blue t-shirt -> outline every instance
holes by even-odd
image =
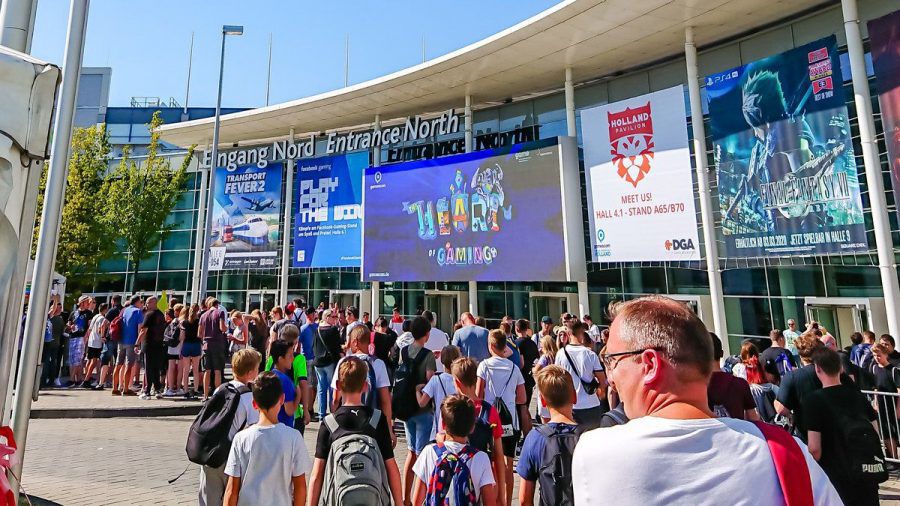
[[[318,323],[309,323],[301,326],[300,334],[299,338],[301,346],[301,351],[309,364],[314,360],[313,345],[317,328],[318,330]]]
[[[515,364],[515,366],[521,369],[522,368],[520,351],[519,350],[515,338],[507,338],[507,345],[513,353],[507,358]]]
[[[482,327],[474,325],[467,325],[456,331],[453,336],[452,344],[460,348],[463,356],[470,357],[478,361],[483,361],[490,357],[487,340],[488,336],[488,330]]]
[[[278,377],[281,382],[283,392],[285,397],[284,402],[292,402],[296,399],[296,394],[293,381],[285,374],[277,370],[273,369],[273,371]],[[278,420],[289,427],[293,427],[294,413],[287,414],[283,406],[279,409]]]
[[[516,471],[524,480],[536,482],[539,477],[543,452],[546,444],[547,439],[537,430],[531,430],[524,440]],[[577,426],[563,423],[552,422],[548,425],[554,429],[556,433],[567,433],[576,431]]]
[[[134,345],[137,341],[139,333],[139,328],[144,319],[143,311],[137,307],[129,306],[122,310],[122,320],[123,324],[122,333],[122,344],[129,345]]]

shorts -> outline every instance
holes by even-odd
[[[84,339],[79,337],[77,338],[69,338],[68,355],[68,360],[67,364],[71,367],[81,365],[84,358]]]
[[[517,444],[521,436],[521,430],[514,430],[512,436],[502,437],[501,440],[503,451],[504,456],[511,458],[515,458]]]
[[[202,343],[198,342],[194,343],[185,342],[182,347],[181,356],[186,358],[195,357],[200,357],[202,354]]]
[[[117,351],[117,345],[115,341],[108,340],[104,343],[100,357],[101,363],[103,366],[109,365],[115,362]]]
[[[100,358],[102,349],[100,348],[96,348],[88,347],[87,350],[87,359],[89,360],[98,359]]]
[[[431,432],[434,421],[434,415],[432,411],[426,411],[406,419],[404,424],[409,451],[419,455],[431,439]]]
[[[224,371],[225,367],[225,351],[217,348],[218,349],[208,350],[203,352],[201,360],[201,368],[205,371]]]
[[[135,351],[135,344],[130,344],[118,343],[117,360],[117,364],[129,366],[137,363],[138,357]]]
[[[173,354],[167,353],[167,360],[172,361],[172,360],[177,361],[180,359],[180,355],[178,354]]]

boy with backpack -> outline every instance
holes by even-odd
[[[843,385],[840,378],[841,362],[839,354],[823,345],[812,352],[812,360],[816,374],[822,384],[822,388],[811,393],[802,404],[810,454],[818,461],[845,504],[862,505],[879,505],[878,484],[888,479],[884,457],[876,428],[876,414],[864,395],[855,387]]]
[[[253,384],[253,403],[259,413],[259,422],[235,436],[225,469],[228,480],[225,495],[225,504],[229,506],[256,505],[289,506],[303,503],[306,496],[306,476],[310,470],[311,464],[303,438],[296,430],[279,422],[284,396],[282,389],[282,380],[273,372],[262,372]]]
[[[489,457],[469,444],[468,436],[474,429],[476,420],[475,407],[471,399],[459,394],[447,397],[441,404],[441,417],[445,435],[442,442],[430,444],[423,449],[413,468],[416,479],[411,503],[416,506],[426,503],[430,505],[475,505],[494,506],[496,502],[495,480],[492,471]]]
[[[363,404],[372,409],[380,409],[388,421],[392,441],[397,442],[394,434],[392,424],[393,416],[391,402],[390,382],[385,363],[381,360],[368,354],[369,346],[371,339],[371,334],[364,325],[356,325],[348,334],[348,341],[347,345],[348,355],[337,361],[337,368],[350,356],[358,358],[367,364],[368,368],[367,379],[369,386],[368,390],[363,396]],[[338,377],[335,371],[330,388],[331,387],[333,398],[332,412],[342,405],[342,393],[337,381]]]
[[[571,476],[572,457],[581,432],[578,424],[573,418],[573,408],[576,398],[576,392],[571,375],[560,366],[551,365],[541,369],[536,378],[538,389],[550,412],[550,421],[530,432],[525,438],[516,471],[522,479],[519,490],[520,506],[534,506],[535,484],[540,484],[540,505],[545,506],[570,506],[574,504]]]
[[[432,376],[426,385],[418,386],[416,393],[419,406],[423,408],[427,407],[433,400],[434,406],[434,420],[429,441],[434,441],[438,432],[440,431],[440,405],[444,398],[448,396],[456,393],[454,378],[450,372],[453,361],[461,357],[461,352],[458,347],[451,345],[446,345],[440,351],[440,361],[443,367],[443,372],[438,372]]]
[[[514,462],[517,444],[521,435],[520,422],[522,415],[518,410],[524,405],[525,399],[524,379],[517,364],[504,357],[507,346],[507,339],[503,331],[497,329],[490,331],[488,339],[490,357],[478,364],[476,393],[478,397],[492,404],[498,410],[502,431],[502,451],[506,459],[505,469],[497,470],[505,473],[505,494],[507,506],[511,505],[512,495]]]
[[[363,395],[369,388],[369,367],[365,361],[354,355],[343,360],[337,370],[337,386],[342,394],[343,404],[324,418],[319,430],[307,504],[314,505],[364,504],[374,506],[389,506],[392,499],[396,505],[402,504],[402,491],[399,470],[394,457],[389,419],[379,410],[365,405]]]
[[[235,435],[245,427],[257,423],[260,414],[254,409],[250,384],[256,379],[261,356],[253,350],[245,349],[232,355],[232,369],[235,379],[218,387],[201,411],[190,430],[187,448],[189,461],[201,464],[199,499],[200,506],[222,506],[227,482],[225,466]]]

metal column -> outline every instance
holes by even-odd
[[[900,285],[898,281],[892,239],[884,189],[882,170],[875,138],[875,129],[868,81],[864,56],[863,41],[859,25],[857,0],[841,0],[850,63],[854,97],[858,119],[861,146],[868,188],[879,267],[883,288],[889,334],[896,336],[900,335],[900,317],[898,317],[898,304],[900,304]]]
[[[52,148],[37,248],[31,287],[31,298],[25,324],[26,329],[16,387],[15,405],[12,418],[12,424],[18,445],[15,463],[12,469],[14,475],[21,476],[34,388],[38,363],[42,348],[52,274],[56,252],[67,173],[68,153],[71,141],[78,81],[82,64],[85,34],[88,16],[89,0],[72,0],[63,70],[63,76],[57,105]],[[19,483],[13,477],[10,483],[18,498]]]
[[[576,111],[575,107],[574,86],[571,67],[565,68],[565,102],[567,126],[567,135],[577,139]],[[586,281],[577,281],[578,316],[583,316],[589,313],[589,305],[588,286]],[[570,307],[569,312],[574,312]]]
[[[472,152],[474,148],[473,127],[473,118],[471,104],[471,97],[469,93],[466,93],[465,100],[464,118],[465,138],[465,150],[467,153]],[[478,315],[478,304],[477,281],[468,281],[468,312],[474,315]]]
[[[730,353],[726,322],[721,275],[719,268],[719,258],[710,188],[708,179],[707,152],[698,74],[697,54],[692,26],[685,29],[685,54],[693,133],[693,145],[700,200],[701,216],[711,300],[714,332],[720,337],[726,355]]]
[[[198,205],[197,222],[197,232],[194,245],[194,256],[195,260],[193,264],[191,287],[191,303],[200,303],[200,279],[202,271],[200,257],[202,257],[202,250],[206,244],[206,240],[203,234],[205,227],[206,208],[210,191],[209,186],[209,173],[212,169],[212,167],[205,169],[198,167],[198,171],[200,175],[200,192]],[[211,144],[207,140],[206,147],[206,151],[211,150]]]
[[[296,160],[285,160],[285,168],[287,171],[287,175],[285,179],[284,217],[284,225],[282,235],[282,254],[280,270],[279,303],[286,306],[288,300],[288,286],[289,270],[292,260],[291,248],[290,247],[293,234],[292,218],[293,196],[293,187],[294,171]],[[295,141],[295,132],[293,128],[290,131],[290,142],[292,145]]]
[[[37,0],[4,0],[0,6],[0,45],[25,53],[30,53],[31,44],[33,33],[34,18],[37,10]]]
[[[381,299],[380,282],[376,281],[372,281],[370,284],[371,298],[370,317],[373,322],[380,316],[381,306]],[[381,152],[380,145],[375,145],[372,147],[373,167],[380,167],[381,163]],[[381,130],[381,126],[380,115],[376,113],[373,125],[373,129],[376,133]]]

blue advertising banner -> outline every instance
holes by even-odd
[[[282,208],[281,197],[283,164],[272,163],[263,168],[252,165],[238,166],[234,168],[217,167],[213,197],[213,212],[210,243],[209,270],[257,268],[274,268],[278,267],[279,223]]]
[[[900,11],[896,11],[883,17],[869,21],[868,25],[873,63],[879,97],[881,120],[888,157],[895,202],[900,202]]]
[[[565,224],[562,191],[561,149],[555,138],[541,141],[435,159],[368,168],[365,173],[363,261],[363,281],[567,281]]]
[[[784,256],[846,253],[868,249],[858,180],[835,37],[831,36],[795,49],[706,77],[706,83],[726,255],[730,257]]]
[[[369,152],[356,152],[345,155],[304,160],[297,160],[297,209],[294,219],[293,267],[359,267],[361,262],[361,212],[363,171],[369,164]]]

